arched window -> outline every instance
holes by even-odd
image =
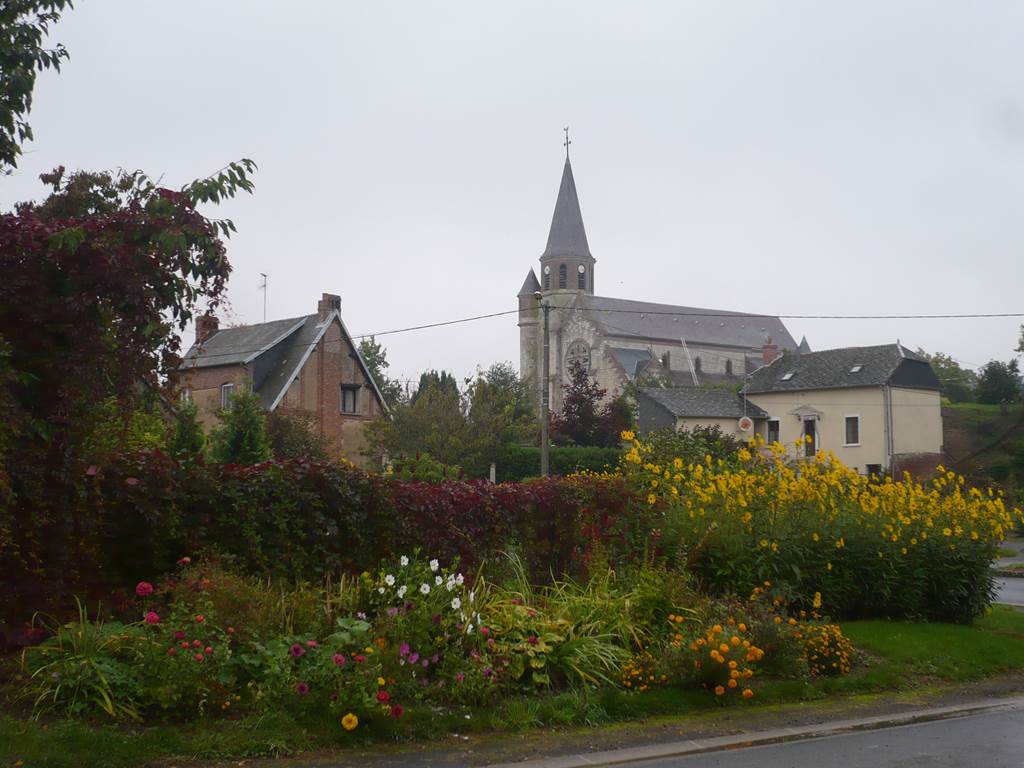
[[[576,365],[580,365],[585,371],[589,372],[591,363],[590,354],[590,349],[586,342],[581,340],[578,340],[571,343],[568,348],[566,359],[567,364],[570,369]]]
[[[725,367],[725,371],[726,375],[733,376],[733,361],[730,359],[726,360]]]
[[[544,278],[544,290],[550,290],[550,273],[545,271]]]
[[[567,288],[567,267],[564,263],[559,266],[559,271],[558,286],[561,290]]]
[[[585,290],[587,286],[587,280],[586,269],[584,265],[580,265],[578,268],[578,288],[581,290]]]
[[[695,372],[700,373],[702,370],[702,362],[700,356],[696,356],[693,361],[693,365]]]

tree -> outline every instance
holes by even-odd
[[[412,395],[411,400],[414,402],[420,394],[432,389],[458,396],[459,390],[457,382],[454,376],[449,372],[442,370],[439,372],[435,370],[431,370],[421,374],[416,391]]]
[[[400,382],[390,378],[387,374],[389,367],[386,349],[372,336],[360,340],[358,350],[370,373],[380,390],[385,402],[389,408],[395,407],[403,397],[403,389]]]
[[[202,427],[197,418],[198,411],[194,402],[190,401],[179,403],[175,413],[174,429],[170,441],[169,449],[173,455],[181,457],[202,455],[206,446],[206,438]]]
[[[941,384],[943,395],[953,402],[969,402],[973,400],[975,395],[974,390],[977,384],[978,374],[969,369],[962,368],[958,362],[948,355],[941,353],[930,354],[919,348],[917,354],[929,361]]]
[[[570,367],[570,382],[563,386],[563,408],[561,413],[553,416],[551,420],[551,430],[553,438],[559,444],[614,446],[619,444],[621,431],[632,424],[632,409],[626,397],[622,395],[605,404],[606,391],[593,381],[584,367],[576,362]]]
[[[317,428],[315,417],[311,414],[297,411],[286,412],[279,409],[266,416],[266,431],[273,457],[281,459],[310,459],[323,460],[328,457],[328,448],[326,440]]]
[[[461,397],[457,389],[450,386],[439,387],[437,380],[428,377],[426,386],[407,402],[399,403],[389,415],[380,417],[370,424],[367,431],[368,443],[367,455],[377,460],[386,455],[392,458],[413,457],[424,454],[447,465],[461,465],[466,449],[467,437],[467,422]]]
[[[244,159],[207,178],[174,190],[159,185],[140,172],[66,174],[63,166],[41,177],[52,191],[44,202],[19,204],[13,212],[0,215],[0,348],[6,345],[8,373],[0,399],[14,411],[5,460],[13,500],[0,508],[0,528],[10,529],[9,546],[0,547],[0,572],[11,573],[11,581],[44,572],[71,573],[77,564],[61,559],[76,552],[61,542],[99,523],[98,511],[82,505],[81,484],[88,468],[87,441],[104,418],[103,404],[113,397],[123,415],[136,409],[141,392],[160,390],[179,364],[180,334],[197,313],[219,305],[230,270],[223,241],[235,230],[231,221],[205,218],[196,207],[252,190],[253,162]],[[89,553],[81,551],[81,566],[86,567]]]
[[[32,105],[32,95],[37,73],[47,69],[60,70],[61,62],[69,58],[69,54],[61,43],[49,49],[43,46],[43,39],[65,9],[73,7],[71,0],[5,0],[0,6],[0,172],[9,173],[17,164],[22,142],[33,140],[32,130],[26,119]]]
[[[993,360],[986,364],[981,370],[976,390],[977,402],[992,404],[1016,402],[1021,396],[1021,377],[1017,360],[1013,359],[1007,363]]]
[[[1020,335],[1019,339],[1018,344],[1015,351],[1020,353],[1024,353],[1024,324],[1020,328]]]
[[[219,463],[226,463],[248,465],[256,464],[270,459],[272,455],[271,447],[267,434],[266,419],[258,396],[253,392],[243,389],[232,396],[229,408],[219,413],[220,425],[214,429],[211,435],[212,458]]]

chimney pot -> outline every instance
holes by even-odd
[[[762,349],[762,361],[763,365],[768,365],[779,356],[778,346],[772,342],[770,336],[766,341]]]
[[[319,320],[323,321],[334,311],[340,311],[341,297],[338,295],[327,293],[323,293],[318,305]]]
[[[202,344],[219,331],[219,321],[217,317],[211,314],[207,313],[196,318],[195,324],[196,344],[198,345]]]

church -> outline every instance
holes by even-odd
[[[742,385],[745,377],[784,351],[810,351],[805,340],[798,346],[779,317],[723,310],[661,304],[595,295],[595,257],[590,252],[566,141],[567,153],[546,246],[540,258],[540,279],[531,267],[518,294],[520,341],[520,375],[536,383],[540,394],[543,354],[543,319],[542,302],[550,306],[550,408],[556,412],[561,411],[563,390],[574,362],[584,366],[594,381],[614,397],[629,383],[679,387],[722,385]],[[683,274],[671,276],[679,285],[690,285]]]

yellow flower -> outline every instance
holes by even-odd
[[[948,527],[947,527],[943,529],[943,535],[949,538],[952,534],[952,530]]]
[[[714,689],[716,697],[717,696],[721,696],[725,694],[725,689],[723,686],[719,685]]]
[[[656,495],[652,493],[647,496],[647,501],[649,505],[653,505],[656,503],[657,499]]]
[[[812,605],[813,608],[817,609],[821,608],[822,604],[822,598],[820,592],[815,592]]]
[[[386,684],[386,680],[382,677],[378,677],[377,680],[377,685],[381,687],[385,686]]]
[[[342,727],[347,731],[353,731],[358,726],[359,722],[358,717],[349,711],[341,720]]]
[[[634,440],[635,436],[634,432],[629,430],[625,430],[621,432],[620,436],[622,440],[628,442]]]

